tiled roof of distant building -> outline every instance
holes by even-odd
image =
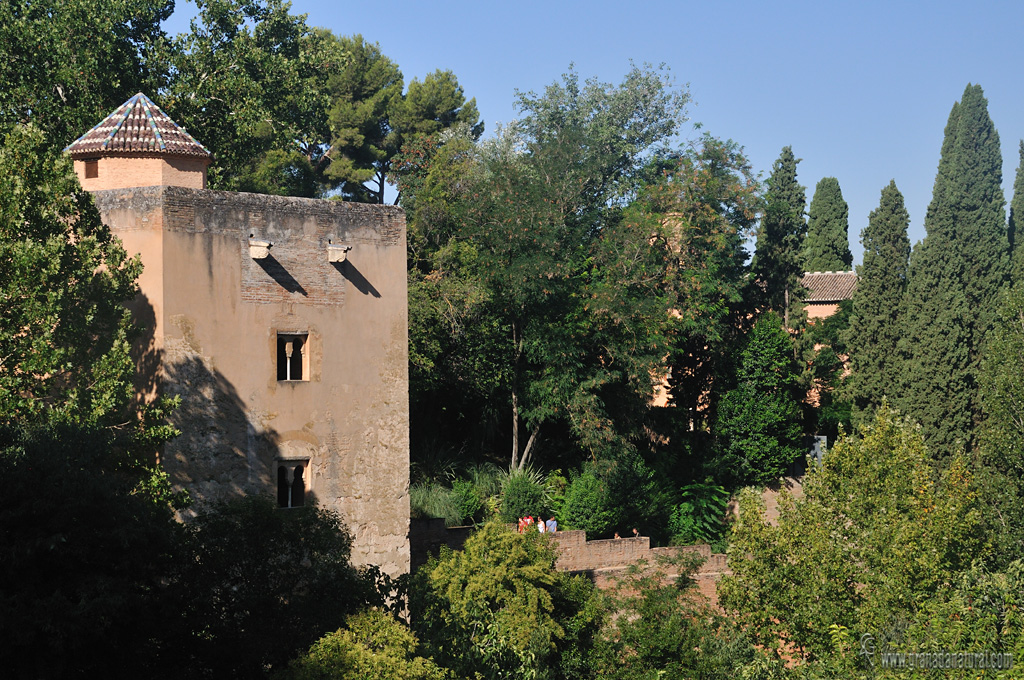
[[[125,102],[94,127],[64,149],[74,158],[129,153],[153,153],[172,156],[211,157],[211,153],[175,122],[144,94],[138,93]]]
[[[801,280],[801,285],[808,290],[805,302],[836,302],[851,298],[857,284],[858,278],[856,273],[852,271],[828,271],[826,272],[805,272]]]

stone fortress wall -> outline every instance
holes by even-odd
[[[145,268],[140,280],[141,295],[131,304],[137,321],[145,330],[139,349],[139,392],[145,399],[159,393],[182,397],[181,407],[171,416],[182,435],[166,445],[161,459],[176,485],[188,489],[199,505],[252,493],[272,495],[282,490],[280,475],[286,475],[284,504],[316,502],[340,513],[354,538],[352,557],[355,564],[376,564],[391,575],[409,571],[407,304],[404,213],[399,208],[168,186],[97,190],[92,194],[104,220],[132,254],[140,253]],[[282,337],[296,347],[295,374],[281,380]],[[343,262],[330,262],[329,245],[351,246]],[[266,257],[254,256],[250,241],[272,242]]]

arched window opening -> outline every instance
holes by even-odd
[[[277,334],[277,381],[303,381],[308,380],[308,355],[307,346],[308,334]]]
[[[280,462],[277,469],[277,491],[278,507],[284,508],[304,507],[306,486],[304,472],[309,463]]]

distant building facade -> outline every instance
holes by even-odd
[[[825,272],[805,272],[801,279],[801,285],[808,291],[804,301],[808,320],[828,317],[836,313],[840,303],[844,300],[851,299],[857,284],[858,278],[855,271],[827,271]]]
[[[183,435],[165,445],[161,461],[176,485],[189,490],[199,505],[244,494],[273,495],[282,510],[314,502],[339,512],[353,535],[353,562],[377,565],[392,575],[409,570],[409,441],[406,240],[404,211],[394,207],[206,190],[210,153],[140,93],[67,148],[83,186],[91,192],[104,220],[131,253],[140,253],[145,268],[132,309],[145,334],[139,347],[139,393],[144,399],[160,393],[181,396],[182,404],[172,419]]]

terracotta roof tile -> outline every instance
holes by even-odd
[[[125,102],[98,124],[64,149],[76,158],[91,156],[128,153],[154,153],[173,156],[212,157],[211,153],[176,123],[144,94],[138,93]]]
[[[856,273],[852,271],[830,272],[805,272],[801,280],[802,286],[808,290],[805,302],[836,302],[851,298],[857,284],[858,278]]]

